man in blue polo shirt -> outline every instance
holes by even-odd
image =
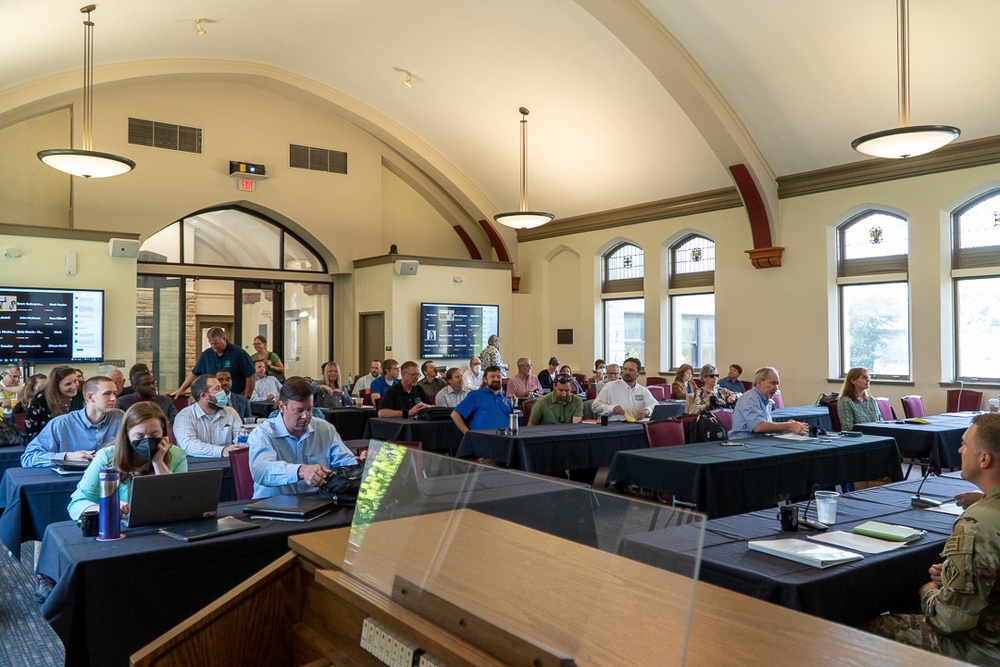
[[[787,432],[803,435],[808,432],[808,424],[792,420],[781,422],[772,422],[771,415],[772,398],[778,390],[780,378],[776,369],[772,367],[764,367],[757,370],[754,377],[754,387],[740,397],[734,410],[732,427],[728,437],[732,439]]]
[[[513,409],[511,401],[502,395],[502,382],[501,369],[494,365],[486,368],[483,383],[480,389],[471,392],[455,407],[450,416],[462,433],[472,430],[505,428],[508,424],[508,417]]]
[[[227,371],[232,375],[233,391],[249,398],[253,390],[255,370],[249,355],[241,348],[233,345],[227,341],[224,330],[219,327],[212,327],[206,332],[210,347],[202,353],[197,363],[179,388],[169,395],[173,398],[181,397],[199,375],[214,375],[220,371]]]

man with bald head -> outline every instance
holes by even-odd
[[[736,404],[733,415],[733,426],[728,435],[732,439],[780,433],[791,433],[802,435],[808,432],[808,424],[792,420],[781,422],[772,422],[771,413],[773,398],[779,389],[780,377],[775,367],[766,366],[757,370],[754,377],[754,387],[742,395]]]

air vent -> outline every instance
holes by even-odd
[[[185,152],[202,154],[202,129],[161,122],[132,118],[128,120],[128,143],[132,144]]]
[[[293,168],[306,169],[343,174],[347,174],[347,153],[343,152],[291,144],[289,152],[289,166]]]

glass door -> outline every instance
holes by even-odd
[[[285,361],[284,346],[284,331],[281,325],[283,315],[282,304],[283,283],[238,280],[234,282],[234,313],[235,317],[233,337],[230,342],[243,348],[255,360],[256,352],[252,344],[255,336],[262,336],[266,341],[266,349],[276,353],[281,360]],[[284,375],[290,374],[287,368]]]
[[[139,275],[137,279],[136,363],[146,363],[157,380],[160,388],[169,391],[179,386],[187,374],[183,346],[185,338],[185,318],[182,306],[184,299],[184,280],[178,277],[147,276]]]

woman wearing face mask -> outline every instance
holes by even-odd
[[[108,467],[118,468],[120,475],[119,498],[123,516],[128,513],[132,477],[150,474],[166,474],[188,471],[185,450],[169,444],[167,436],[167,417],[154,402],[146,401],[132,405],[125,414],[118,435],[114,441],[97,452],[72,495],[68,509],[70,517],[75,521],[87,509],[97,509],[100,497],[100,469]]]

